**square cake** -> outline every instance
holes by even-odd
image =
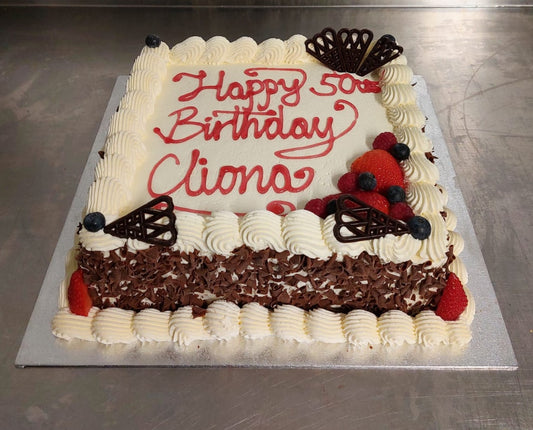
[[[156,36],[148,36],[144,47],[134,63],[124,95],[112,119],[83,214],[52,327],[56,337],[105,343],[174,342],[178,347],[196,342],[228,340],[240,336],[251,339],[274,337],[287,341],[341,343],[364,347],[380,344],[465,345],[470,341],[474,302],[467,288],[467,272],[459,256],[465,244],[456,231],[456,217],[447,206],[447,192],[440,184],[432,143],[424,133],[426,118],[417,103],[412,70],[395,39],[387,34],[376,41],[369,30],[326,29],[310,39],[298,34],[285,41],[271,38],[259,44],[247,36],[231,42],[219,35],[206,41],[194,36],[170,48]]]

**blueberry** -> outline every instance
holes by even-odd
[[[335,214],[337,210],[337,200],[335,199],[331,200],[326,204],[326,216],[333,214]]]
[[[106,222],[105,218],[103,214],[99,212],[91,212],[93,213],[88,213],[85,217],[83,221],[83,225],[85,229],[91,232],[96,232],[100,230],[104,227]]]
[[[359,188],[362,190],[367,191],[371,191],[375,189],[377,185],[377,181],[375,177],[372,173],[368,172],[362,172],[358,177],[357,183]]]
[[[419,216],[415,216],[407,221],[408,227],[409,225],[411,235],[416,239],[423,240],[428,238],[431,233],[431,226],[428,220],[423,217]]]
[[[381,37],[384,38],[388,39],[393,42],[396,42],[396,40],[394,36],[390,34],[386,34]]]
[[[160,46],[161,42],[161,39],[156,35],[150,34],[146,37],[145,41],[146,45],[151,48],[156,48]]]
[[[391,149],[391,153],[395,159],[396,158],[399,161],[405,160],[409,158],[410,154],[410,150],[408,146],[406,144],[402,143],[398,143],[394,145],[393,145]]]
[[[388,201],[392,204],[401,202],[405,201],[406,195],[404,189],[401,187],[396,185],[392,185],[394,186],[389,187],[386,192],[386,197]]]

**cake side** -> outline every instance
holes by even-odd
[[[469,307],[457,322],[444,322],[429,309],[435,309],[449,272],[456,272],[466,285],[466,272],[458,257],[463,246],[462,238],[454,232],[454,215],[445,205],[447,197],[444,189],[436,185],[439,171],[426,155],[433,147],[421,130],[425,121],[416,103],[411,86],[412,72],[403,57],[379,70],[380,95],[391,127],[398,138],[410,147],[412,156],[401,164],[408,182],[407,201],[417,215],[423,215],[432,225],[429,239],[419,240],[409,236],[391,236],[348,244],[339,243],[332,233],[332,216],[323,220],[307,211],[298,209],[282,217],[267,211],[254,211],[240,217],[226,213],[214,213],[209,216],[183,213],[177,215],[178,239],[172,249],[166,251],[135,240],[118,238],[102,232],[90,232],[83,228],[80,233],[81,248],[80,263],[91,286],[93,301],[103,307],[117,305],[124,308],[133,307],[125,302],[117,302],[122,294],[119,290],[132,279],[121,278],[114,287],[97,273],[110,260],[133,268],[142,259],[159,258],[159,254],[172,256],[187,268],[191,258],[209,273],[215,266],[206,263],[218,260],[217,273],[231,273],[235,266],[222,264],[234,259],[238,264],[247,261],[242,254],[257,258],[260,253],[267,256],[252,272],[283,255],[286,261],[298,257],[292,272],[283,274],[283,279],[300,272],[302,258],[318,267],[329,265],[338,272],[349,261],[366,258],[365,265],[380,265],[396,279],[383,282],[387,288],[394,284],[402,272],[412,274],[410,268],[417,267],[416,274],[424,270],[432,275],[413,276],[414,283],[400,299],[389,291],[375,289],[378,295],[366,304],[378,317],[363,309],[351,310],[349,303],[364,295],[359,284],[358,291],[339,288],[325,270],[315,278],[303,276],[292,285],[273,288],[271,276],[269,289],[261,292],[253,291],[260,282],[243,284],[233,301],[243,306],[241,310],[235,309],[224,294],[216,294],[205,288],[188,295],[189,299],[169,300],[169,289],[180,290],[187,281],[163,282],[164,287],[134,287],[133,292],[149,293],[136,297],[135,314],[126,309],[92,310],[88,317],[73,316],[65,309],[58,313],[54,322],[54,333],[62,338],[77,337],[69,325],[75,320],[85,327],[78,337],[95,339],[107,343],[160,339],[155,335],[148,335],[141,329],[142,321],[158,321],[158,332],[163,332],[166,323],[168,335],[159,337],[184,343],[205,338],[225,338],[254,331],[245,326],[251,309],[262,316],[262,333],[288,339],[292,338],[275,329],[277,322],[289,315],[299,321],[304,334],[300,339],[328,341],[314,325],[329,324],[338,329],[331,339],[359,344],[362,340],[348,333],[373,322],[376,332],[368,336],[372,343],[446,343],[463,344],[468,342],[473,301],[469,299]],[[148,94],[163,75],[160,67],[174,57],[173,61],[227,61],[229,52],[237,52],[234,45],[216,39],[210,46],[226,46],[226,53],[217,59],[210,53],[197,48],[210,45],[195,38],[192,42],[184,42],[170,50],[163,44],[153,52],[145,48],[135,63],[126,94],[117,113],[112,119],[104,157],[97,169],[96,180],[91,188],[87,212],[102,211],[110,221],[122,214],[129,205],[128,186],[136,161],[141,165],[145,149],[139,124],[151,116]],[[244,62],[263,57],[274,64],[289,57],[297,64],[313,61],[300,48],[301,36],[295,36],[285,43],[266,41]],[[224,335],[218,333],[213,322],[221,312],[238,326]],[[396,323],[401,320],[408,331],[397,338],[386,334],[389,321]],[[301,298],[309,283],[314,294],[306,304],[293,305],[291,295]],[[261,310],[244,298],[255,294],[258,302],[274,308]],[[398,302],[394,310],[368,303],[386,302],[391,297]],[[420,279],[426,281],[430,295],[420,302]],[[106,330],[115,330],[119,324],[124,336],[108,336]],[[178,276],[172,272],[180,264],[172,263],[173,269],[163,273],[168,280]],[[243,281],[238,276],[223,277],[225,284]],[[315,279],[326,279],[326,286],[317,289]],[[160,309],[141,309],[152,306],[156,297],[164,305],[156,304]],[[196,336],[187,332],[188,324],[195,325]],[[343,302],[336,299],[344,295],[351,298]],[[321,304],[324,309],[306,310]],[[141,113],[133,113],[137,105]],[[146,274],[146,265],[139,272]],[[68,307],[64,300],[59,307]],[[402,311],[412,312],[414,318]]]

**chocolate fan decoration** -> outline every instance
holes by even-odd
[[[333,70],[340,72],[355,73],[360,76],[364,76],[374,70],[396,58],[403,52],[403,48],[397,44],[392,36],[384,34],[370,49],[373,38],[372,30],[364,29],[342,29],[337,32],[333,29],[328,27],[305,42],[307,52]]]
[[[104,227],[104,232],[120,238],[131,239],[137,239],[150,244],[166,246],[170,246],[174,244],[177,238],[176,218],[174,212],[174,205],[171,197],[167,196],[161,196],[153,200],[109,224]],[[164,238],[165,233],[170,232],[170,238]]]
[[[335,214],[335,224],[333,230],[335,238],[340,242],[346,243],[384,237],[388,234],[399,235],[405,234],[411,232],[406,223],[391,217],[349,194],[343,194],[337,200],[337,210]],[[343,233],[347,230],[348,234]]]

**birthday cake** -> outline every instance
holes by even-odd
[[[426,117],[418,106],[412,71],[394,38],[388,34],[376,40],[369,30],[326,29],[312,38],[296,35],[287,40],[269,39],[259,44],[246,36],[231,42],[219,36],[206,40],[194,36],[170,48],[156,36],[148,36],[128,79],[124,96],[112,118],[80,222],[71,265],[60,291],[59,309],[51,325],[56,337],[105,343],[172,342],[181,347],[196,342],[228,340],[240,336],[251,339],[274,337],[287,341],[341,343],[358,346],[414,344],[433,345],[464,345],[470,341],[474,302],[467,288],[467,272],[459,256],[465,244],[456,231],[456,216],[447,206],[447,192],[439,183],[439,173],[425,129]]]

